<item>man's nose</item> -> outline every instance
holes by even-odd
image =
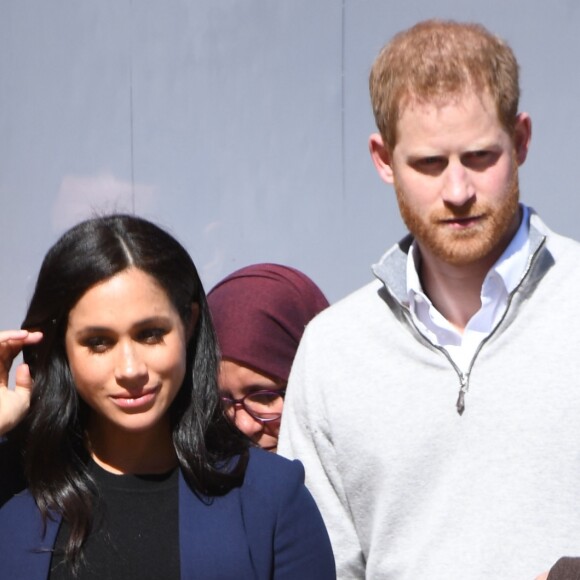
[[[445,172],[445,180],[443,192],[443,198],[446,203],[460,207],[469,202],[475,195],[475,189],[472,183],[468,169],[458,160],[450,160]]]

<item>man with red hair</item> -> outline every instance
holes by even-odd
[[[580,284],[580,244],[551,232],[532,209],[519,202],[518,168],[525,162],[531,137],[530,115],[518,111],[519,91],[518,64],[508,44],[478,25],[434,20],[420,23],[396,36],[378,55],[370,76],[370,91],[378,132],[369,138],[370,153],[380,178],[394,187],[401,215],[411,234],[390,249],[373,268],[376,280],[322,313],[305,331],[291,374],[279,448],[281,453],[304,461],[308,484],[324,516],[332,540],[339,578],[447,579],[532,578],[563,554],[580,548],[579,456],[580,366],[575,337],[580,329],[580,304],[570,300],[571,290]]]

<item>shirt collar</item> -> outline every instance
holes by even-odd
[[[490,272],[495,272],[500,276],[504,283],[508,293],[511,293],[517,286],[523,274],[526,267],[529,251],[529,208],[521,204],[522,212],[522,219],[519,227],[514,237],[506,249],[492,268]]]

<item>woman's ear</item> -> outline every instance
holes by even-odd
[[[186,339],[188,343],[193,335],[199,319],[200,308],[199,307],[199,303],[195,302],[191,304],[191,312],[190,321],[186,329]]]
[[[385,145],[380,134],[374,132],[369,138],[369,149],[372,160],[379,175],[382,180],[389,184],[393,184],[394,181],[391,156],[387,145]]]

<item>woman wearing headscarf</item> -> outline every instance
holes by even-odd
[[[217,335],[222,357],[219,376],[219,386],[225,411],[238,428],[260,447],[272,451],[276,451],[285,391],[292,363],[300,340],[308,322],[329,305],[327,299],[310,278],[296,269],[276,264],[265,263],[253,265],[237,270],[217,284],[208,294],[208,301]]]

